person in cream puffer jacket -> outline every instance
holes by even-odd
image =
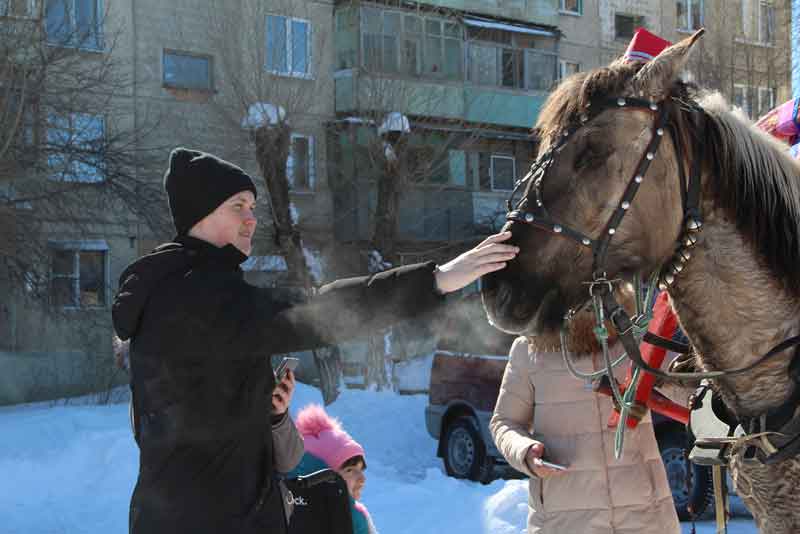
[[[669,485],[655,438],[649,412],[636,428],[627,430],[622,459],[614,459],[614,429],[606,425],[613,406],[610,397],[593,392],[568,372],[559,349],[548,351],[540,350],[526,338],[520,337],[513,344],[490,426],[491,432],[499,450],[512,466],[530,477],[528,534],[680,534],[680,528]],[[578,358],[581,369],[598,368],[602,361],[601,353]],[[566,472],[557,472],[541,467],[536,458],[543,455],[546,460],[569,466]],[[611,347],[615,358],[623,352],[621,346],[617,343]],[[626,365],[618,367],[618,379],[624,379]]]

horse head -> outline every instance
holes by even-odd
[[[683,225],[682,188],[679,178],[680,155],[691,151],[691,143],[675,134],[674,122],[683,116],[675,111],[686,97],[686,88],[678,78],[701,31],[670,47],[646,64],[627,62],[621,58],[606,67],[568,77],[549,95],[535,127],[541,139],[537,160],[510,199],[507,228],[513,232],[512,242],[520,247],[520,253],[505,269],[483,277],[482,296],[489,319],[496,327],[514,334],[542,335],[559,328],[566,313],[589,299],[588,281],[629,279],[633,273],[654,271],[671,256]]]

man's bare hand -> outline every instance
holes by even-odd
[[[544,445],[538,441],[531,445],[526,454],[525,461],[530,471],[540,478],[547,478],[554,475],[559,475],[564,473],[564,471],[559,470],[544,466],[542,463],[542,457],[544,453]]]
[[[511,238],[511,232],[507,231],[490,236],[474,248],[464,253],[443,265],[441,265],[436,273],[436,280],[437,288],[443,293],[449,293],[463,288],[487,273],[502,269],[519,253],[519,248],[513,245],[501,244]]]
[[[293,371],[288,370],[280,383],[275,388],[272,395],[272,415],[282,415],[288,410],[295,387],[295,379]]]

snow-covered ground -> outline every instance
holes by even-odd
[[[50,403],[0,408],[0,531],[4,534],[124,534],[127,530],[127,508],[137,469],[137,450],[130,433],[127,404],[54,406]],[[497,481],[487,486],[448,478],[436,453],[436,443],[426,432],[424,421],[425,395],[403,396],[388,392],[346,390],[328,409],[365,448],[368,462],[367,483],[363,498],[382,534],[471,533],[523,533],[527,514],[527,486],[523,480]],[[322,403],[317,389],[299,385],[293,401],[293,412],[312,402]],[[757,532],[751,521],[738,519],[729,524],[729,534],[751,534]],[[698,523],[697,534],[710,534],[716,531],[711,522]],[[684,533],[690,533],[690,524],[683,524]]]

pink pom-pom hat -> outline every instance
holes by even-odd
[[[346,432],[342,428],[338,420],[332,418],[327,414],[322,406],[315,404],[311,404],[301,410],[297,416],[295,424],[304,441],[305,450],[325,462],[330,468],[339,469],[343,463],[352,458],[358,456],[366,457],[363,447]]]

